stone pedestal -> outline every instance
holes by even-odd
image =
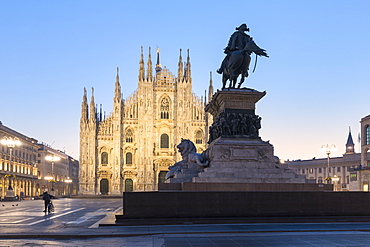
[[[260,139],[258,131],[261,127],[261,117],[255,114],[256,104],[267,92],[261,92],[251,89],[231,89],[229,90],[218,91],[210,102],[206,107],[206,111],[212,114],[214,121],[209,130],[209,144],[211,143],[220,137],[224,138],[245,139]]]
[[[266,92],[261,92],[251,89],[233,89],[229,90],[218,91],[206,108],[206,111],[212,114],[214,118],[214,122],[210,128],[210,144],[206,152],[211,164],[196,176],[192,178],[192,182],[213,183],[304,183],[306,179],[302,176],[296,175],[293,170],[279,166],[277,158],[274,155],[273,146],[268,142],[262,141],[259,135],[259,130],[261,127],[261,117],[255,114],[256,104],[260,99],[266,95]]]
[[[204,171],[199,173],[197,177],[192,178],[192,182],[211,183],[305,183],[305,178],[297,175],[293,170],[282,167],[279,166],[273,154],[273,147],[270,143],[262,141],[258,139],[232,139],[220,137],[218,139],[212,142],[207,150],[210,161],[210,166],[204,169]]]
[[[278,158],[274,156],[273,146],[268,142],[263,141],[258,134],[261,127],[261,117],[255,114],[256,104],[260,99],[266,95],[266,92],[261,92],[251,89],[231,89],[227,90],[218,91],[206,107],[206,111],[212,114],[214,121],[209,130],[209,146],[203,154],[208,160],[208,167],[197,167],[198,165],[190,162],[188,158],[183,159],[184,164],[174,176],[166,181],[166,183],[182,183],[186,182],[199,183],[246,183],[251,184],[278,183],[288,183],[292,184],[301,183],[305,183],[305,176],[297,175],[293,170],[280,166]]]
[[[266,95],[266,92],[260,92],[256,90],[252,89],[228,89],[230,90],[224,89],[226,90],[218,91],[216,92],[212,99],[206,107],[206,111],[212,114],[215,119],[218,116],[224,111],[231,112],[246,113],[255,114],[256,104],[260,99]]]

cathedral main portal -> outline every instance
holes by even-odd
[[[100,184],[100,191],[101,195],[107,195],[109,191],[108,190],[109,186],[108,188],[108,179],[101,179]]]

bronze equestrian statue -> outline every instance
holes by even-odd
[[[222,62],[221,67],[216,71],[220,74],[223,74],[222,81],[223,84],[222,89],[225,89],[227,80],[231,81],[228,88],[235,88],[238,76],[241,75],[240,83],[239,81],[238,86],[239,89],[247,76],[248,78],[248,72],[251,59],[250,55],[253,53],[260,56],[268,56],[264,49],[257,46],[252,37],[244,32],[249,31],[249,29],[245,23],[236,28],[236,31],[231,36],[227,46],[224,51],[225,54],[227,54]]]

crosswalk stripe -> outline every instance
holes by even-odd
[[[28,220],[35,218],[33,217],[31,218],[27,218],[16,221],[12,222],[14,223],[18,223]]]
[[[55,215],[49,218],[44,219],[34,222],[27,224],[25,225],[32,225],[47,221],[53,219],[69,214],[85,209],[86,208],[81,208],[74,210],[66,212],[66,213]]]

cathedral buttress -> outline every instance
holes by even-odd
[[[89,131],[88,124],[88,111],[87,92],[85,87],[84,89],[84,93],[83,97],[82,104],[80,124],[80,154],[79,161],[80,165],[79,172],[79,179],[80,181],[79,185],[79,189],[80,193],[86,191],[87,189],[87,179],[86,175],[88,158],[88,129]]]
[[[113,194],[121,194],[123,184],[122,181],[123,164],[122,151],[123,126],[122,126],[124,107],[123,102],[121,94],[121,88],[119,78],[119,68],[117,68],[117,73],[116,77],[114,98],[113,103],[114,111],[112,117],[112,126],[113,130],[112,133],[113,141],[113,145],[110,157],[110,164],[112,168],[112,174],[109,193]]]

